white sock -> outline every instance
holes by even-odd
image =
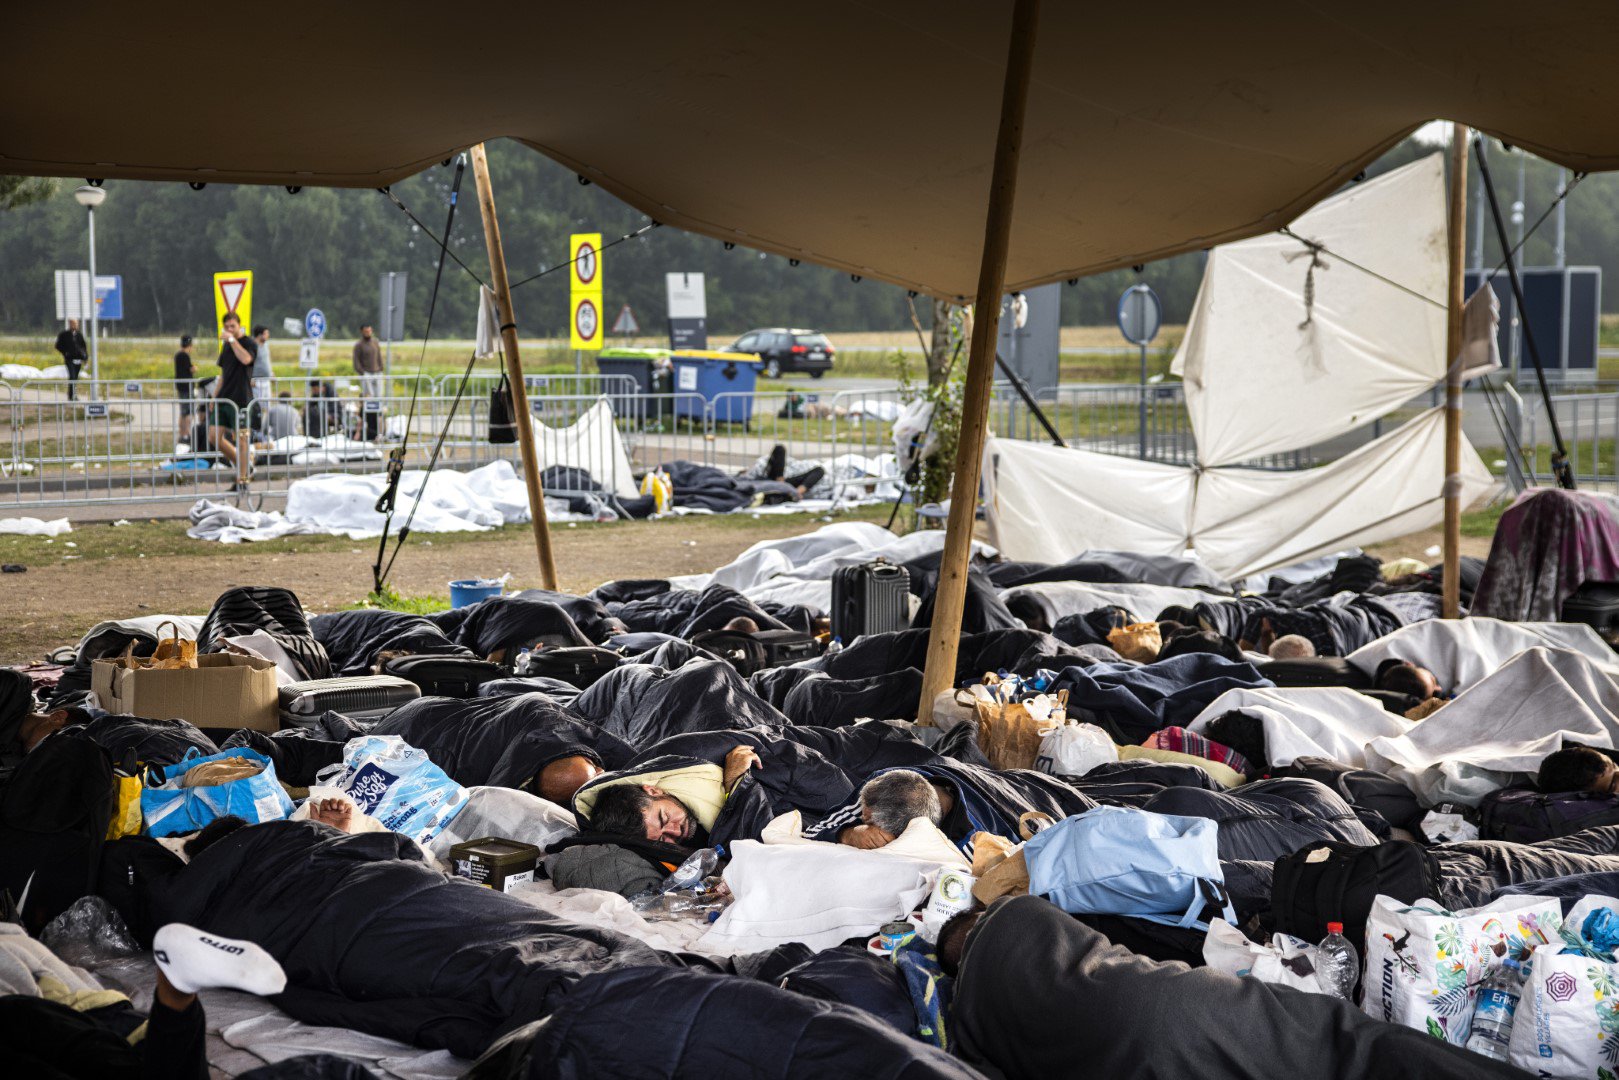
[[[286,986],[285,973],[278,962],[256,943],[206,933],[186,924],[170,923],[161,928],[154,937],[154,958],[171,985],[180,992],[193,994],[208,988],[236,989],[263,996],[281,992]]]

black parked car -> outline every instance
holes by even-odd
[[[720,351],[757,354],[764,364],[763,374],[767,378],[778,378],[785,373],[804,372],[818,379],[833,367],[835,351],[827,337],[821,332],[798,329],[773,328],[750,331]]]

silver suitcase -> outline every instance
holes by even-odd
[[[281,728],[316,728],[323,713],[336,712],[364,725],[374,724],[405,704],[420,697],[420,688],[410,680],[388,675],[369,675],[331,678],[290,683],[279,688]]]

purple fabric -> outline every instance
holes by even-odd
[[[1605,499],[1585,493],[1551,489],[1526,491],[1501,517],[1475,598],[1472,614],[1516,621],[1559,621],[1563,602],[1585,582],[1619,582],[1619,524]]]

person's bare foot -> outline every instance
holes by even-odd
[[[327,824],[347,834],[351,830],[353,806],[344,799],[329,798],[315,801],[312,805],[309,816],[310,820]]]

